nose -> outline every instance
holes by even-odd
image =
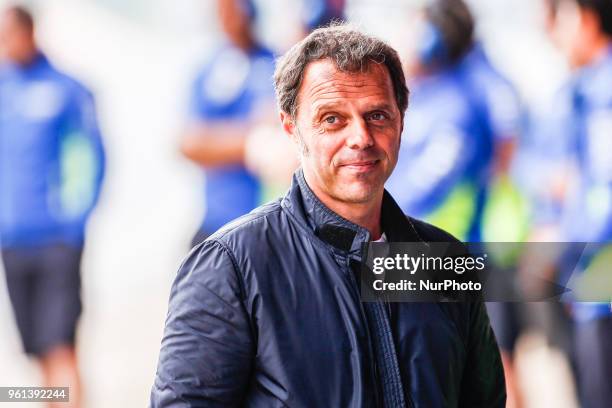
[[[366,122],[362,117],[352,122],[353,123],[349,130],[349,135],[346,140],[346,144],[349,148],[359,150],[364,150],[374,145],[374,140],[371,134]]]

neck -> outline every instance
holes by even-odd
[[[255,43],[251,36],[245,35],[246,36],[242,36],[232,39],[232,41],[236,47],[240,48],[243,52],[248,53],[254,47]]]
[[[27,67],[33,64],[36,59],[38,55],[38,51],[35,47],[23,53],[23,55],[16,61],[18,65],[22,66],[23,67]]]
[[[317,198],[327,207],[334,212],[342,217],[355,224],[368,230],[372,240],[376,240],[380,238],[382,234],[381,221],[381,212],[384,189],[375,194],[375,198],[367,201],[358,203],[342,201],[331,196],[317,187],[316,183],[312,183],[307,174],[303,173],[308,185]]]
[[[587,66],[592,64],[597,61],[605,54],[612,43],[611,39],[607,36],[601,35],[596,38],[591,44],[591,45],[585,53],[583,63],[580,65]]]

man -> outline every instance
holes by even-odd
[[[257,161],[260,152],[254,144],[247,152],[247,138],[273,113],[273,89],[272,78],[274,67],[274,58],[272,53],[257,43],[252,31],[252,22],[255,17],[255,8],[249,0],[217,0],[217,6],[221,27],[227,38],[227,43],[219,48],[198,76],[193,86],[191,101],[191,122],[181,144],[182,154],[206,169],[205,192],[205,217],[193,241],[194,246],[227,222],[249,212],[261,202],[261,184],[256,174],[245,166],[248,154],[251,162]]]
[[[355,270],[359,270],[362,244],[372,240],[415,242],[454,241],[450,234],[404,215],[383,186],[396,164],[408,93],[398,54],[382,41],[342,26],[316,29],[284,55],[276,68],[275,81],[282,128],[300,149],[301,165],[286,196],[226,226],[193,250],[180,269],[173,287],[157,373],[151,397],[151,407],[228,407],[239,406],[266,407],[503,407],[505,403],[504,378],[498,350],[482,303],[361,303]]]
[[[611,243],[612,239],[612,3],[608,0],[548,0],[548,30],[554,43],[563,53],[573,71],[570,81],[555,98],[554,115],[548,118],[548,132],[538,136],[551,142],[546,149],[558,152],[557,160],[570,176],[566,179],[560,216],[551,220],[557,224],[561,240],[567,242]],[[571,306],[575,325],[575,359],[581,403],[585,407],[608,407],[612,399],[612,390],[608,381],[612,376],[612,347],[609,340],[612,336],[612,315],[609,303],[576,303]],[[595,264],[601,253],[584,252],[578,266],[585,265],[583,277],[589,274],[588,264]],[[605,267],[609,273],[609,262]]]
[[[76,326],[81,310],[80,287],[80,267],[85,225],[98,197],[104,169],[104,154],[94,112],[92,96],[84,87],[52,66],[36,45],[32,15],[22,7],[10,7],[0,15],[0,43],[3,61],[0,69],[0,240],[8,290],[25,351],[36,358],[42,367],[44,383],[48,386],[70,386],[71,406],[79,406],[79,379],[75,347]]]

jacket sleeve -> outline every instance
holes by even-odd
[[[102,136],[98,122],[94,97],[89,91],[81,93],[78,105],[78,112],[79,124],[85,137],[89,143],[92,159],[92,194],[91,203],[88,212],[91,212],[98,201],[106,171],[106,155]]]
[[[85,223],[96,205],[100,194],[105,173],[106,157],[101,133],[98,124],[95,103],[93,96],[90,92],[79,84],[73,83],[70,89],[68,102],[62,116],[57,125],[57,140],[60,157],[61,182],[60,189],[63,211],[70,216],[72,221],[78,224]]]
[[[463,376],[459,407],[469,408],[504,408],[506,404],[505,378],[499,350],[488,316],[484,302],[474,302],[470,304],[470,325],[468,341],[468,354]]]
[[[220,242],[206,241],[193,250],[180,268],[171,290],[168,312],[150,404],[151,408],[172,407],[232,407],[241,405],[248,385],[254,348],[248,317],[242,302],[241,286],[232,256]]]

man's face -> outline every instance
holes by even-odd
[[[35,49],[34,41],[32,33],[20,24],[12,12],[5,12],[0,15],[0,58],[16,63],[27,63]]]
[[[298,97],[298,111],[295,124],[287,114],[281,114],[284,128],[301,147],[303,172],[309,185],[318,196],[344,203],[365,203],[381,198],[385,182],[396,165],[402,127],[402,117],[396,102],[389,73],[384,65],[371,63],[366,72],[340,72],[330,60],[319,60],[307,65]]]
[[[547,13],[546,27],[549,35],[553,43],[563,54],[567,59],[571,66],[579,66],[583,64],[583,51],[585,44],[588,40],[586,37],[583,17],[583,13],[577,4],[572,0],[562,0],[559,4],[556,9],[552,6],[548,8]]]
[[[217,0],[217,8],[220,24],[223,31],[232,42],[239,45],[250,41],[250,31],[249,27],[251,23],[249,18],[238,3],[238,0]]]

